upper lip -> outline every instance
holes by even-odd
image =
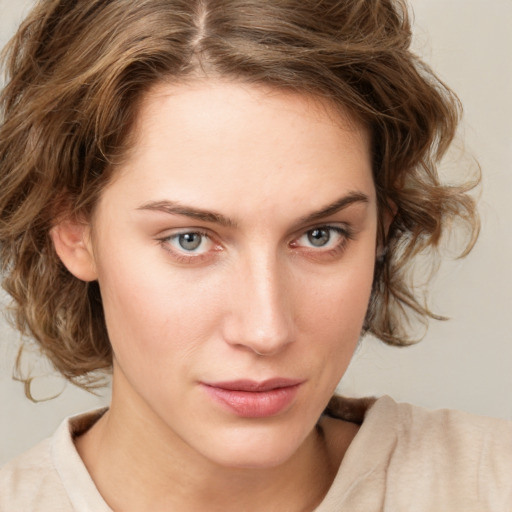
[[[270,391],[276,389],[290,387],[298,385],[304,382],[303,380],[299,379],[277,378],[273,378],[263,381],[256,381],[245,379],[220,382],[212,382],[204,383],[205,385],[226,390],[253,392],[261,392]]]

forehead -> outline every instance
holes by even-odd
[[[219,78],[214,79],[201,78],[181,83],[159,82],[142,96],[133,130],[134,140],[139,141],[139,148],[144,142],[144,136],[151,136],[151,122],[162,118],[172,110],[176,117],[180,116],[181,121],[189,120],[190,124],[182,124],[183,128],[191,128],[190,133],[200,134],[200,128],[213,127],[217,129],[223,124],[227,129],[238,121],[244,122],[250,115],[254,122],[245,126],[244,133],[253,130],[253,136],[262,128],[260,136],[267,136],[269,128],[275,127],[274,133],[283,128],[290,122],[297,126],[331,129],[336,127],[339,132],[343,132],[343,138],[362,137],[369,146],[369,130],[345,108],[340,105],[319,96],[263,85],[232,81]],[[286,136],[286,131],[281,131],[282,136]]]
[[[345,192],[361,191],[372,197],[374,193],[371,165],[369,136],[364,127],[339,108],[307,95],[282,91],[260,86],[210,80],[183,84],[160,84],[148,92],[141,103],[133,133],[131,148],[113,183],[124,183],[126,197],[140,196],[141,200],[177,200],[205,208],[233,210],[230,215],[247,215],[259,209],[278,210],[277,206],[293,203],[314,209],[336,199]],[[243,204],[233,199],[244,197]]]

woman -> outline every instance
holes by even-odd
[[[40,2],[12,41],[8,58],[9,82],[4,90],[0,151],[2,165],[1,230],[4,287],[13,296],[18,327],[33,336],[58,370],[70,380],[85,387],[95,385],[99,370],[112,370],[112,401],[109,409],[70,419],[48,440],[2,469],[0,508],[10,510],[492,510],[511,508],[511,424],[450,411],[431,413],[386,399],[353,402],[332,396],[362,334],[369,331],[387,343],[401,345],[411,342],[410,320],[434,317],[411,286],[407,267],[416,255],[435,250],[447,225],[456,219],[472,231],[466,253],[476,237],[477,221],[468,186],[450,187],[440,184],[435,167],[452,140],[459,112],[456,97],[409,51],[410,33],[405,6],[398,2],[307,2],[124,0],[64,2]]]

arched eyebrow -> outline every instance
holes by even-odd
[[[369,197],[365,194],[361,192],[351,192],[346,195],[331,203],[325,207],[300,218],[298,223],[303,224],[310,223],[324,218],[334,214],[342,210],[355,203],[360,203],[369,204]]]
[[[136,209],[140,210],[159,211],[165,213],[184,216],[205,222],[219,224],[225,227],[232,228],[236,228],[237,224],[235,221],[219,213],[194,207],[183,205],[177,201],[162,200],[146,203]]]
[[[142,210],[157,211],[174,215],[180,215],[206,222],[218,224],[230,228],[236,228],[238,224],[235,220],[229,218],[217,212],[189,206],[180,203],[175,201],[166,200],[148,202],[137,208],[137,210]],[[316,221],[334,214],[342,210],[355,203],[368,203],[369,199],[366,194],[359,192],[351,192],[326,206],[299,219],[297,224],[304,224]]]

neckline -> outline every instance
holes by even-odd
[[[376,420],[384,408],[388,408],[394,401],[388,397],[354,399],[334,395],[323,414],[332,418],[355,423],[361,426],[346,450],[330,488],[314,512],[329,512],[340,503],[340,498],[350,485],[355,485],[357,480],[364,477],[365,470],[360,465],[360,453],[371,452]],[[88,430],[104,415],[108,408],[102,408],[71,417],[63,421],[53,436],[51,444],[51,455],[54,466],[76,512],[113,512],[100,494],[77,451],[73,440]],[[378,443],[383,443],[380,437]]]

